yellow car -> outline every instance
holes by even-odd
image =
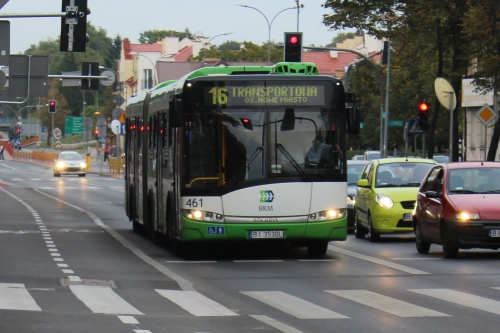
[[[420,185],[424,177],[432,166],[436,164],[435,160],[418,158],[385,158],[370,161],[365,167],[357,184],[355,200],[355,208],[354,231],[356,238],[364,238],[366,234],[371,242],[379,241],[381,233],[413,232],[413,219],[412,214]]]

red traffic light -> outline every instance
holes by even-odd
[[[56,102],[54,101],[50,101],[49,104],[51,107],[52,107],[56,105]]]
[[[420,103],[419,103],[418,107],[421,113],[422,112],[427,112],[429,109],[429,104],[426,102],[422,102]]]
[[[297,44],[299,40],[297,36],[291,36],[289,40],[290,44]]]
[[[96,128],[94,131],[95,136],[96,135],[100,133],[99,132]]]

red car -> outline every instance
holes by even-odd
[[[456,162],[436,165],[428,172],[421,185],[413,215],[413,221],[417,252],[422,253],[429,253],[431,243],[443,245],[444,258],[456,258],[460,249],[482,248],[495,249],[500,248],[500,162]]]

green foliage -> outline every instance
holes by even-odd
[[[170,36],[179,37],[180,40],[186,37],[193,39],[196,36],[193,34],[186,28],[184,32],[180,32],[172,30],[158,30],[154,29],[145,31],[140,33],[139,42],[142,44],[153,44],[161,40],[165,37]]]

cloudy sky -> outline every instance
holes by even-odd
[[[279,11],[296,6],[296,0],[88,0],[88,7],[92,10],[88,20],[95,26],[104,28],[110,37],[120,36],[129,38],[133,42],[138,42],[140,32],[154,29],[183,31],[187,29],[196,34],[211,37],[228,32],[235,33],[228,36],[220,36],[213,40],[212,44],[220,44],[227,40],[250,41],[260,45],[268,40],[269,26],[264,15],[271,24],[271,41],[282,42],[284,31],[297,31],[297,9]],[[25,51],[30,45],[46,39],[58,39],[60,32],[60,18],[2,18],[11,22],[11,54],[17,54]],[[323,14],[330,12],[321,7],[325,0],[300,0],[299,3],[304,5],[298,16],[299,31],[304,32],[304,45],[325,46],[339,31],[330,31],[322,22]],[[0,14],[24,13],[28,14],[39,13],[56,13],[61,12],[62,0],[10,0],[0,10]],[[254,7],[258,10],[236,6],[237,3]]]

